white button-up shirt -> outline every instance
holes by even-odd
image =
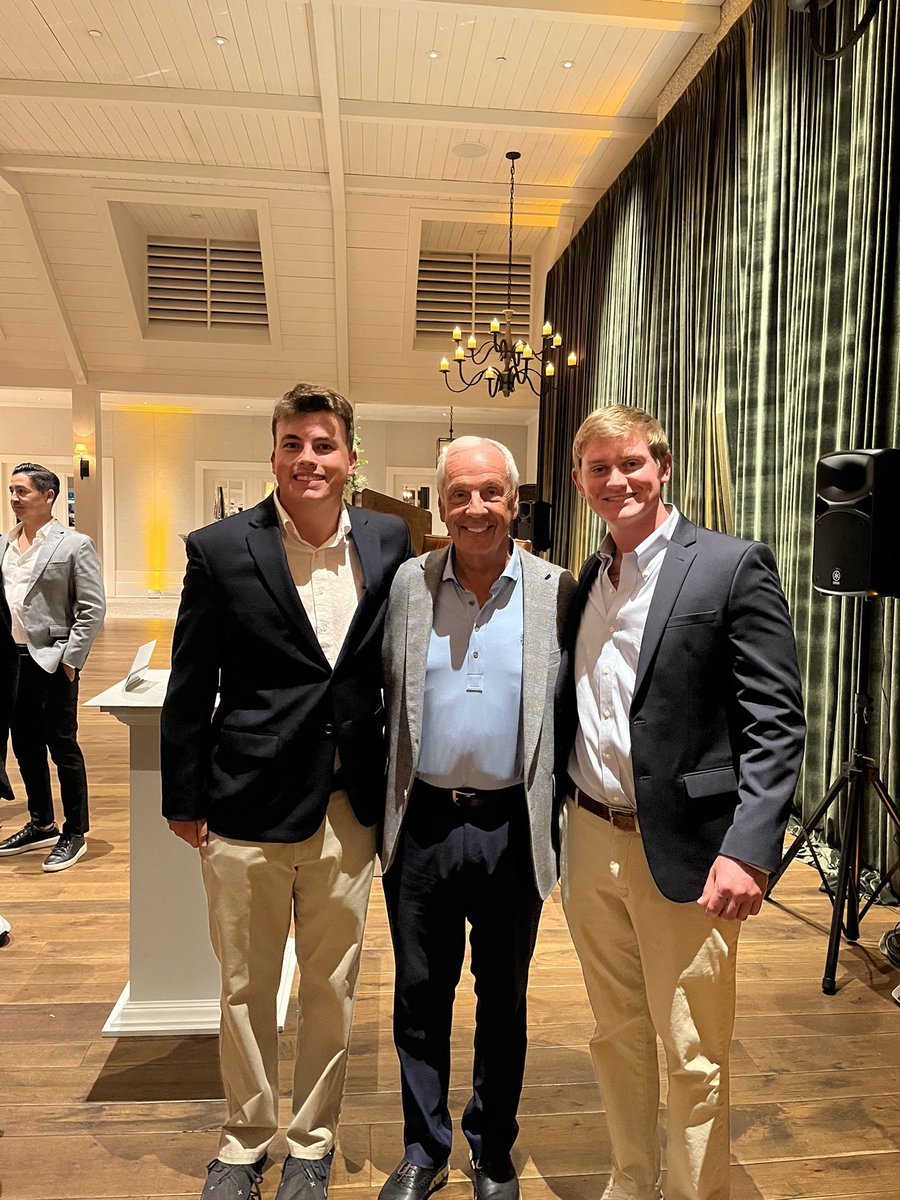
[[[24,600],[31,583],[36,558],[53,522],[48,520],[37,530],[30,546],[26,550],[19,552],[19,537],[22,531],[22,523],[18,523],[8,536],[8,543],[2,564],[2,579],[7,602],[10,610],[13,641],[19,645],[27,645],[27,636],[22,620]]]
[[[329,664],[334,667],[359,603],[362,591],[362,573],[355,547],[350,536],[351,526],[347,508],[342,506],[339,524],[334,536],[320,546],[313,546],[300,536],[291,518],[281,504],[276,491],[274,498],[280,522],[289,569],[299,597],[321,648]]]
[[[623,554],[618,587],[614,587],[607,574],[616,548],[609,534],[597,552],[602,564],[587,598],[576,640],[574,667],[578,720],[578,728],[567,771],[575,784],[589,795],[618,810],[634,810],[636,806],[633,775],[629,719],[644,628],[664,555],[680,515],[674,506],[668,506],[669,517],[633,551]]]

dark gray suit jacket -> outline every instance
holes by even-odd
[[[774,559],[767,546],[699,528],[682,516],[666,550],[643,635],[630,717],[633,768],[640,831],[651,872],[662,894],[675,901],[694,901],[700,896],[713,860],[721,853],[770,871],[780,862],[783,837],[802,761],[805,727],[794,636]],[[599,570],[599,558],[594,554],[582,568],[567,639],[571,655],[587,596]],[[567,762],[577,723],[573,685],[566,688],[564,758]]]

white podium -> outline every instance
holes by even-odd
[[[165,1036],[215,1034],[219,1028],[220,971],[209,941],[206,900],[198,852],[172,834],[161,814],[159,734],[160,711],[169,675],[168,670],[145,670],[143,679],[126,692],[123,680],[85,703],[108,713],[129,727],[130,839],[130,897],[129,980],[102,1029],[104,1036],[150,1035]],[[287,941],[277,999],[278,1028],[283,1029],[295,972],[293,941]]]

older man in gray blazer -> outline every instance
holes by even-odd
[[[105,597],[99,560],[90,537],[66,528],[52,517],[52,506],[61,489],[56,474],[37,464],[23,463],[14,470],[9,487],[16,526],[0,539],[0,576],[11,619],[12,637],[17,649],[17,684],[10,728],[13,749],[26,790],[30,818],[24,827],[0,843],[0,856],[5,857],[52,846],[42,870],[53,873],[70,867],[84,855],[88,828],[88,793],[84,758],[77,741],[77,714],[79,675],[105,615]],[[65,821],[61,831],[55,823],[47,749],[56,766]]]
[[[476,1200],[516,1200],[518,1183],[509,1153],[519,1130],[516,1119],[526,1053],[526,987],[542,903],[556,882],[553,712],[563,626],[575,582],[570,574],[518,548],[508,536],[518,508],[518,470],[507,448],[485,438],[459,438],[447,448],[437,470],[438,505],[453,545],[409,561],[399,569],[392,588],[384,640],[385,686],[390,758],[382,854],[385,892],[395,953],[394,1037],[400,1062],[404,1124],[404,1156],[381,1190],[381,1200],[422,1200],[447,1182],[451,1137],[448,1099],[452,1005],[463,962],[466,920],[470,923],[471,967],[478,997],[475,1022],[473,1091],[460,1123],[472,1154]]]

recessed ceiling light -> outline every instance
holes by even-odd
[[[427,52],[427,57],[432,60],[436,60],[440,57],[440,53],[436,50],[432,49]]]
[[[452,149],[453,153],[459,157],[464,158],[472,159],[484,156],[487,152],[487,147],[480,143],[466,142],[455,145]]]
[[[227,38],[221,35],[216,35],[213,39],[215,43],[220,46],[227,44],[228,40]]]
[[[571,69],[576,65],[574,61],[570,60],[564,60],[560,65],[565,69]]]
[[[93,38],[100,38],[103,36],[102,31],[95,29],[88,29],[89,36]]]

